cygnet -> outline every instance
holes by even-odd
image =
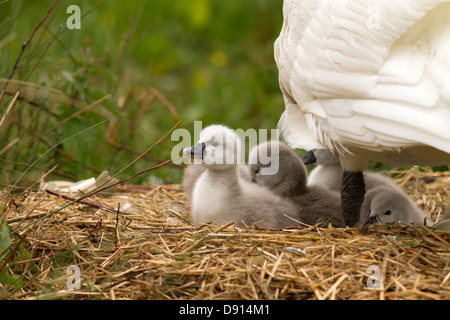
[[[249,168],[252,181],[259,185],[267,188],[276,194],[295,203],[300,221],[307,224],[312,225],[317,223],[325,225],[329,223],[336,227],[344,227],[344,222],[341,209],[339,193],[329,191],[321,187],[307,185],[307,172],[305,166],[297,155],[283,143],[279,141],[271,141],[263,143],[252,149],[249,155]],[[263,172],[271,168],[272,172]]]
[[[308,151],[302,158],[303,163],[307,165],[310,164],[314,164],[318,165],[309,173],[308,185],[314,185],[323,187],[333,191],[339,192],[342,185],[342,181],[343,169],[337,156],[329,150],[323,149],[313,149],[315,150]],[[400,192],[404,192],[390,178],[374,173],[364,172],[364,178],[367,190],[378,187],[382,185],[386,187],[394,189]]]
[[[360,221],[365,225],[376,221],[377,217],[380,222],[391,222],[400,221],[406,224],[415,223],[419,223],[431,225],[432,221],[417,206],[407,194],[391,179],[385,176],[371,172],[364,172],[364,178],[367,191],[361,208]],[[315,149],[308,152],[302,157],[302,161],[306,164],[311,164],[315,163],[318,165],[309,173],[309,186],[320,186],[336,192],[340,191],[343,171],[338,157],[328,150],[322,149]]]
[[[366,225],[376,222],[386,223],[395,222],[400,222],[406,224],[410,224],[414,223],[419,224],[425,224],[431,227],[432,221],[415,204],[410,198],[403,193],[393,189],[382,186],[370,189],[366,193],[364,201],[361,208],[361,221]]]
[[[234,221],[237,226],[257,224],[258,226],[265,227],[279,228],[300,225],[295,220],[296,206],[291,202],[287,201],[264,188],[240,178],[238,171],[238,161],[240,154],[240,141],[237,135],[230,129],[222,125],[211,125],[201,130],[199,142],[192,147],[183,149],[184,156],[190,156],[202,160],[201,164],[205,169],[196,182],[192,192],[191,205],[191,215],[195,225],[212,222],[224,224]]]
[[[198,179],[205,170],[205,168],[199,164],[190,164],[185,167],[183,171],[183,175],[181,183],[182,190],[185,192],[189,200],[191,198],[194,187]]]
[[[445,211],[442,218],[436,223],[431,227],[438,229],[439,230],[450,231],[450,204]]]
[[[331,151],[323,149],[315,149],[307,152],[301,159],[305,165],[316,164],[316,167],[309,173],[308,182],[308,186],[318,186],[334,191],[339,192],[342,184],[342,178],[343,170],[339,161],[339,158],[332,153]]]
[[[188,165],[184,168],[182,180],[181,185],[183,190],[186,194],[189,200],[191,198],[194,187],[198,179],[201,175],[206,169],[205,167],[200,164],[193,163]],[[241,178],[247,181],[251,181],[250,174],[246,165],[244,164],[238,164],[238,168],[240,177]]]

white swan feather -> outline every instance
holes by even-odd
[[[438,0],[313,0],[285,0],[283,8],[284,21],[281,32],[275,43],[275,58],[279,71],[279,83],[285,99],[286,109],[280,119],[279,127],[285,140],[291,147],[309,150],[320,148],[330,149],[339,152],[342,164],[347,170],[363,171],[370,159],[396,165],[410,163],[426,165],[435,165],[450,162],[450,1]]]

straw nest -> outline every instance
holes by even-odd
[[[3,217],[8,222],[12,236],[12,251],[3,267],[8,269],[9,275],[20,275],[23,283],[19,286],[0,284],[0,293],[4,298],[19,299],[351,299],[450,299],[450,233],[416,225],[375,225],[367,229],[357,228],[320,228],[312,227],[277,230],[260,229],[254,226],[236,230],[231,224],[223,226],[205,225],[198,228],[192,226],[186,197],[178,185],[143,186],[125,185],[111,193],[85,199],[98,207],[77,203],[67,206],[70,201],[39,190],[11,198]],[[448,172],[433,172],[425,168],[414,167],[408,170],[391,171],[398,177],[397,181],[433,220],[439,219],[448,204],[450,177]],[[67,270],[72,264],[80,269],[81,288],[68,289],[68,280],[74,275]],[[119,209],[118,213],[104,208]]]

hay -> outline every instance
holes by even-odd
[[[21,275],[24,282],[20,288],[0,284],[0,293],[4,298],[17,299],[450,299],[450,233],[431,229],[423,226],[379,225],[368,228],[289,228],[282,230],[263,230],[253,226],[237,230],[231,224],[224,226],[205,225],[198,228],[192,226],[185,195],[177,185],[147,186],[126,185],[109,195],[84,199],[96,204],[97,208],[77,203],[64,207],[69,201],[38,190],[13,197],[3,216],[13,232],[13,251],[6,266],[11,274]],[[410,195],[434,219],[439,218],[448,204],[450,177],[449,173],[437,173],[415,167],[405,171],[395,170],[391,172]],[[81,273],[81,288],[69,289],[66,282],[72,274],[65,272],[70,265],[79,266]],[[56,208],[63,208],[60,212],[52,213]],[[20,242],[22,249],[15,250]],[[376,274],[378,282],[372,282]]]

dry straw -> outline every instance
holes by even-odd
[[[124,185],[111,194],[93,195],[87,204],[75,203],[64,208],[71,201],[40,191],[36,191],[12,198],[3,218],[9,223],[13,237],[13,251],[6,266],[11,274],[22,275],[23,287],[0,285],[2,298],[22,299],[450,299],[450,233],[422,226],[388,225],[376,225],[369,228],[289,228],[282,230],[260,229],[254,226],[238,230],[231,224],[223,226],[206,225],[199,227],[192,226],[186,196],[178,185],[142,186]],[[414,200],[434,219],[439,218],[448,204],[450,177],[449,173],[435,172],[422,168],[414,167],[406,171],[396,170],[391,172]],[[77,265],[81,272],[81,288],[69,289],[66,282],[70,276],[66,271],[70,265]],[[378,271],[378,286],[369,288],[373,268]],[[56,208],[61,210],[52,214]]]

